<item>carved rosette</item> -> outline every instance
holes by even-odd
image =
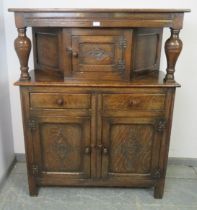
[[[158,167],[157,169],[154,169],[152,173],[152,178],[155,179],[160,179],[161,177],[161,171]]]
[[[28,61],[31,49],[31,43],[30,39],[26,36],[26,28],[18,28],[18,36],[15,40],[14,44],[16,52],[18,56],[20,64],[21,75],[20,76],[20,80],[30,80],[30,77],[28,72],[29,68],[28,65]]]
[[[156,122],[156,127],[155,127],[157,132],[162,132],[166,129],[167,123],[165,119],[161,119],[157,121]]]
[[[167,61],[167,70],[166,68],[167,73],[165,78],[164,81],[169,82],[174,82],[174,78],[175,66],[178,58],[181,52],[182,48],[182,42],[179,38],[179,34],[180,30],[178,29],[172,29],[171,27],[171,37],[166,41],[165,46],[165,50]]]

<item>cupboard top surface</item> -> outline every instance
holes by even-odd
[[[57,86],[80,87],[165,87],[180,87],[179,83],[173,82],[168,83],[164,82],[164,80],[165,74],[161,71],[155,71],[142,75],[135,76],[132,80],[127,82],[123,81],[116,81],[118,82],[110,81],[92,81],[69,79],[65,79],[60,76],[61,75],[50,73],[49,75],[47,72],[43,71],[35,70],[31,70],[33,71],[30,71],[31,80],[29,81],[18,81],[14,84],[20,86]]]
[[[70,8],[9,8],[8,11],[13,12],[99,12],[107,12],[114,13],[112,12],[135,13],[172,13],[176,13],[190,12],[190,9],[156,9],[150,8],[151,9],[146,9],[140,8],[142,9],[136,8],[121,8],[115,9],[101,8],[95,9],[97,8],[87,8],[89,9],[82,8],[78,9]]]

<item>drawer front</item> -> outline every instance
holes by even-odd
[[[86,108],[90,108],[91,104],[90,101],[90,95],[88,94],[73,94],[55,93],[30,93],[30,107],[33,108],[57,108],[66,108],[71,109]]]
[[[139,109],[144,110],[163,110],[165,106],[165,94],[104,94],[103,97],[103,109],[106,110],[114,110],[112,109],[119,110],[130,110],[135,109],[135,110]]]

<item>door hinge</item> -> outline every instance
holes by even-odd
[[[36,130],[37,126],[37,123],[35,119],[30,119],[28,122],[28,127],[32,130]]]
[[[122,35],[119,40],[119,43],[118,44],[121,49],[128,47],[127,46],[127,41]]]
[[[35,177],[36,176],[39,174],[39,169],[38,165],[34,164],[32,166],[32,173]]]
[[[154,179],[160,179],[161,177],[161,173],[160,169],[156,168],[158,169],[153,170],[151,177]]]
[[[156,121],[155,128],[157,132],[162,132],[166,129],[167,123],[165,119],[160,119]]]

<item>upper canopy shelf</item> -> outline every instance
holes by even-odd
[[[182,28],[183,18],[184,12],[190,12],[190,9],[80,9],[46,8],[32,8],[34,9],[26,8],[10,8],[9,11],[15,13],[16,20],[16,24],[17,28],[28,27],[28,26],[35,27],[99,27],[157,27],[169,27],[178,29]]]

